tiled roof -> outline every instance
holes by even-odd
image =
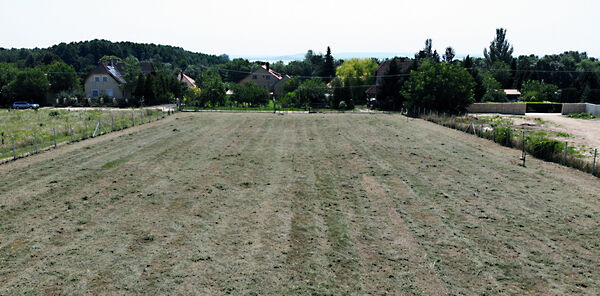
[[[181,72],[177,75],[177,79],[181,82],[186,83],[187,86],[190,87],[196,87],[195,80]]]
[[[279,80],[280,80],[284,77],[282,75],[272,70],[271,68],[267,69],[266,65],[263,65],[262,68],[266,70],[272,75]]]

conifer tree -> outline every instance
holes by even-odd
[[[489,66],[493,65],[496,61],[501,61],[509,65],[511,64],[512,60],[513,47],[508,42],[506,39],[506,29],[498,28],[496,31],[496,36],[494,40],[490,44],[489,51],[486,49],[484,49],[484,54],[486,61]]]
[[[328,82],[332,80],[335,76],[335,64],[333,56],[332,56],[330,47],[328,45],[327,49],[327,53],[326,53],[322,71],[320,75],[324,77],[324,81]]]

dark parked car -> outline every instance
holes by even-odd
[[[27,102],[22,101],[18,101],[13,103],[13,109],[38,109],[40,105],[36,104],[32,104]]]

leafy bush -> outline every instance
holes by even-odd
[[[503,90],[501,85],[495,78],[488,74],[483,77],[482,83],[486,91],[483,97],[484,101],[495,102],[507,102],[508,100],[506,93]]]
[[[203,105],[203,102],[201,102],[201,94],[202,92],[200,88],[196,87],[191,87],[187,89],[186,90],[184,94],[184,102],[186,105],[193,106],[199,106]]]
[[[532,136],[527,138],[527,149],[530,154],[538,158],[549,161],[553,161],[557,155],[559,155],[564,149],[564,145],[561,141],[545,138]]]
[[[297,100],[297,96],[296,92],[289,92],[279,98],[279,102],[283,108],[285,108],[294,107]]]
[[[310,79],[312,80],[307,80],[302,83],[295,92],[297,96],[296,107],[305,107],[310,106],[314,108],[322,107],[326,105],[326,93],[329,91],[326,85],[321,79]]]
[[[505,146],[512,146],[512,138],[514,134],[514,133],[510,127],[500,126],[499,126],[495,128],[496,133],[495,136],[495,141]]]
[[[552,84],[548,84],[535,80],[531,80],[524,83],[521,91],[522,95],[521,100],[528,102],[532,102],[553,101],[557,100],[558,96],[558,87]]]

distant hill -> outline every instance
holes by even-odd
[[[333,52],[333,56],[337,59],[341,59],[345,60],[355,58],[374,58],[381,59],[392,58],[396,56],[400,56],[413,57],[415,53],[403,53],[381,52],[351,52],[337,53]],[[237,57],[247,59],[251,61],[282,61],[287,62],[299,60],[304,60],[306,54],[302,53],[297,53],[299,54],[295,54],[276,56],[235,56]]]
[[[0,62],[4,62],[23,63],[27,66],[32,66],[43,63],[47,60],[52,60],[58,58],[75,67],[76,71],[82,71],[98,64],[99,59],[106,55],[113,55],[122,58],[126,58],[129,56],[134,56],[140,60],[151,60],[156,62],[169,63],[176,67],[184,67],[188,65],[212,65],[226,63],[230,59],[226,56],[219,56],[193,52],[185,50],[183,48],[164,45],[149,44],[128,42],[113,42],[106,40],[97,40],[67,43],[63,43],[42,49],[38,48],[32,49],[8,49],[0,48]]]
[[[333,53],[334,58],[339,59],[346,60],[354,58],[375,58],[381,60],[396,57],[406,57],[413,58],[416,53],[405,53],[395,52],[347,52],[337,53]],[[272,62],[281,61],[288,62],[298,60],[304,60],[305,54],[299,53],[295,54],[276,56],[235,56],[235,58],[242,58],[247,59],[251,61],[259,61]],[[456,58],[460,59],[464,58],[467,54],[458,54]],[[479,57],[479,55],[471,55],[471,57]]]

